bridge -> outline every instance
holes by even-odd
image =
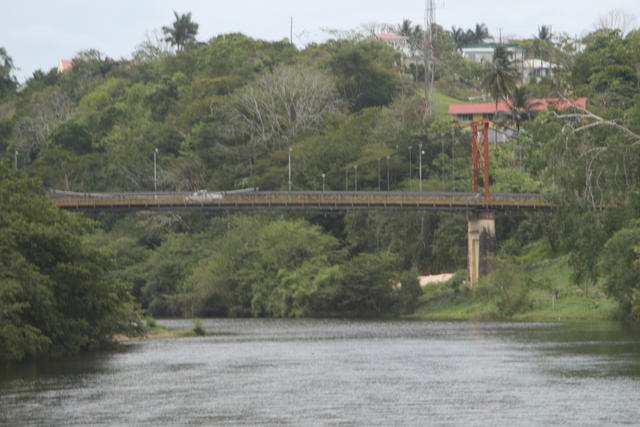
[[[49,197],[53,204],[63,209],[75,211],[108,210],[205,210],[213,211],[236,210],[297,210],[344,211],[357,209],[398,210],[433,210],[466,212],[468,219],[468,269],[470,286],[475,287],[480,277],[489,271],[488,258],[495,250],[495,211],[547,210],[552,206],[543,196],[534,194],[493,193],[489,195],[477,193],[435,192],[262,192],[258,191],[242,192],[150,192],[128,193],[81,193],[58,191],[49,191]]]
[[[54,205],[67,210],[263,210],[267,209],[340,211],[356,209],[368,209],[437,210],[470,212],[476,210],[536,210],[549,209],[551,205],[542,195],[534,194],[492,193],[487,200],[479,193],[437,192],[262,192],[258,191],[246,192],[156,192],[104,193],[83,193],[59,191],[49,191],[49,197]]]

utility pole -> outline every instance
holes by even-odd
[[[293,44],[293,16],[291,16],[290,23],[290,43]]]
[[[425,108],[424,119],[432,115],[434,111],[433,92],[435,64],[434,51],[434,33],[435,15],[436,7],[433,0],[425,0],[425,21],[423,37],[424,47],[425,91]]]

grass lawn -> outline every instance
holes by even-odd
[[[511,319],[519,321],[572,321],[595,320],[612,320],[620,318],[620,312],[616,302],[609,298],[599,289],[593,286],[586,290],[573,284],[571,280],[571,270],[566,256],[539,260],[545,251],[540,249],[540,244],[535,244],[521,259],[530,261],[520,264],[525,277],[530,281],[531,287],[528,292],[528,297],[531,303],[528,310],[514,315]],[[444,284],[431,285],[424,289],[418,308],[412,317],[439,320],[488,320],[501,318],[495,303],[480,291],[469,291],[465,284],[456,284],[454,279]]]

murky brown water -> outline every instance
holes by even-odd
[[[96,356],[22,366],[0,374],[0,425],[227,425],[418,425],[637,425],[640,421],[640,330],[615,324],[568,325],[499,323],[460,323],[409,321],[295,320],[208,320],[203,323],[208,332],[219,334],[201,338],[169,339],[125,344],[121,350]],[[168,327],[192,327],[189,321],[163,321]]]

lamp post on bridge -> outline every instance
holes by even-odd
[[[157,193],[157,160],[158,148],[155,148],[154,153],[154,193]]]
[[[390,156],[388,155],[386,156],[387,170],[387,190],[389,193],[390,189],[390,177],[389,164]]]
[[[408,147],[409,153],[409,186],[410,186],[409,190],[411,191],[412,189],[412,185],[411,181],[412,177],[412,146],[410,146]]]
[[[324,173],[322,173],[322,192],[325,192],[325,182],[326,174]]]
[[[381,158],[378,158],[378,191],[381,191]]]
[[[289,148],[288,155],[288,188],[290,193],[292,190],[292,167],[291,162],[292,152],[292,148]]]
[[[358,190],[358,165],[356,165],[354,166],[355,176],[355,192],[359,191]]]
[[[422,157],[424,153],[422,150],[422,145],[420,142],[419,147],[419,191],[422,192]]]

